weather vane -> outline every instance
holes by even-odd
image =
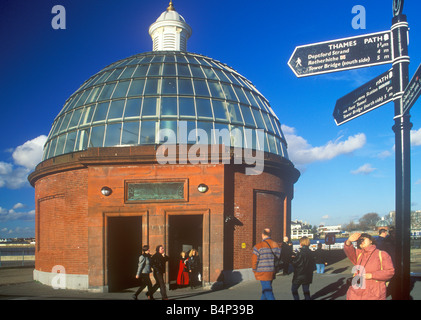
[[[398,15],[402,14],[403,4],[404,6],[404,0],[394,0],[393,3],[393,12],[394,16],[398,16]]]

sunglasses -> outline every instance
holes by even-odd
[[[365,238],[361,237],[357,240],[357,243],[358,245],[362,243],[367,239],[369,238]]]

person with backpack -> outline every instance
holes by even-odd
[[[395,271],[391,257],[386,251],[378,250],[375,244],[375,239],[370,235],[366,233],[354,233],[345,241],[344,248],[345,253],[354,266],[353,271],[354,275],[351,281],[346,297],[347,300],[386,300],[387,283],[393,276]],[[357,249],[351,243],[357,241]]]
[[[275,260],[279,260],[281,253],[281,249],[275,241],[271,239],[271,231],[269,228],[265,228],[262,233],[262,242],[258,243],[253,247],[252,262],[252,269],[254,273],[256,280],[259,280],[261,282],[262,290],[261,300],[275,300],[273,292],[272,283],[276,275]]]

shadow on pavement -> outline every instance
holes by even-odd
[[[322,289],[312,295],[312,300],[336,300],[341,297],[346,295],[346,294],[348,287],[346,284],[346,277],[342,277],[335,282],[328,285]]]

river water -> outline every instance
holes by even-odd
[[[18,256],[27,255],[31,256],[35,255],[35,247],[6,247],[0,246],[0,256]]]

